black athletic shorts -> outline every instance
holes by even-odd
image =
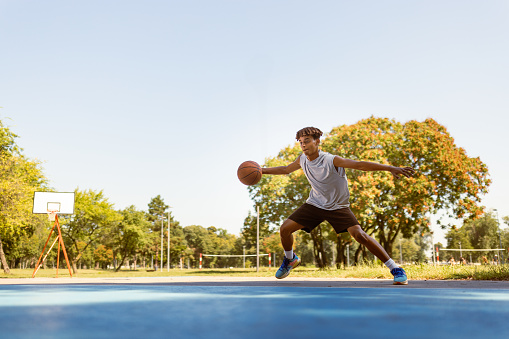
[[[329,222],[337,233],[347,232],[347,229],[352,226],[359,225],[359,223],[349,207],[343,208],[336,210],[325,210],[306,203],[305,203],[294,212],[294,213],[287,218],[305,227],[302,229],[309,233],[321,223],[325,220]]]

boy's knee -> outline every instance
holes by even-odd
[[[364,244],[369,240],[369,236],[362,230],[360,230],[352,235],[356,241],[362,244]]]
[[[281,225],[280,230],[280,235],[283,236],[288,236],[292,234],[294,231],[292,226],[291,228],[291,222],[290,222],[287,220]]]
[[[280,227],[280,235],[283,236],[287,236],[291,234],[292,233],[290,229],[288,228],[290,227],[285,227],[284,224]]]

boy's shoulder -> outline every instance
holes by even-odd
[[[337,156],[328,152],[322,151],[320,151],[320,156],[321,156],[328,159],[333,159]]]
[[[323,163],[324,161],[328,162],[332,162],[336,156],[330,153],[320,150],[319,153],[318,157],[310,163]],[[307,162],[309,162],[308,158],[303,154],[305,153],[302,153],[299,155],[301,164]]]

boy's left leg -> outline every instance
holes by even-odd
[[[285,252],[285,256],[283,262],[281,266],[278,270],[275,275],[277,279],[282,279],[288,276],[291,270],[299,265],[301,261],[297,255],[293,253],[293,233],[305,227],[290,219],[285,220],[280,228],[280,232],[281,242]]]
[[[404,285],[408,284],[408,282],[405,271],[401,268],[395,264],[383,247],[373,238],[364,232],[359,224],[348,228],[348,231],[353,238],[358,242],[363,245],[373,254],[383,262],[390,270],[394,277],[394,284],[399,284]]]

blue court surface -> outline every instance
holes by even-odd
[[[44,285],[0,285],[0,338],[235,338],[439,338],[509,338],[509,290],[490,289],[348,288],[218,286],[134,285]]]

